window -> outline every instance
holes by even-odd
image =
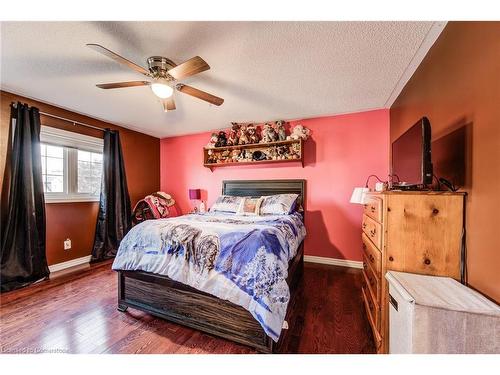
[[[64,155],[65,151],[63,147],[56,146],[45,144],[41,144],[42,172],[44,192],[64,192],[64,162],[65,160]]]
[[[46,126],[42,126],[40,135],[41,143],[42,175],[45,198],[47,203],[90,201],[99,201],[103,161],[103,140],[98,138],[83,135]]]
[[[78,159],[78,179],[77,183],[78,189],[78,193],[85,193],[94,195],[98,195],[100,192],[102,165],[102,153],[99,153],[87,151],[77,150],[78,154],[77,161]]]

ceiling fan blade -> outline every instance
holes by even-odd
[[[174,99],[172,94],[172,96],[168,98],[162,100],[164,111],[165,112],[173,110],[177,109],[176,108]]]
[[[131,81],[127,82],[121,82],[113,83],[97,84],[96,86],[102,89],[110,89],[123,88],[141,86],[149,86],[151,83],[147,81]]]
[[[136,71],[142,74],[149,76],[150,73],[144,68],[119,55],[104,47],[100,45],[96,44],[86,44],[87,46],[109,58],[110,58],[121,64],[123,64]]]
[[[208,93],[190,86],[182,84],[177,84],[176,89],[181,92],[187,94],[205,101],[215,105],[220,106],[224,101],[225,100],[221,98]]]
[[[210,69],[210,67],[201,57],[197,56],[184,62],[169,70],[168,72],[174,79],[179,80],[191,76]]]

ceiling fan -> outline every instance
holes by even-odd
[[[224,99],[195,88],[184,84],[177,81],[210,69],[210,66],[199,56],[194,57],[178,65],[168,58],[161,56],[152,56],[147,59],[148,70],[142,67],[98,44],[87,44],[87,46],[109,58],[134,70],[152,79],[152,81],[133,81],[112,83],[98,84],[96,86],[102,89],[112,89],[143,86],[149,86],[155,95],[162,100],[163,108],[165,112],[176,109],[175,103],[173,97],[174,89],[188,95],[192,96],[210,103],[219,106],[224,102]]]

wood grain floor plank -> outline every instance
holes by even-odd
[[[22,353],[31,353],[60,351],[70,353],[134,353],[151,354],[167,353],[198,354],[221,353],[243,354],[256,353],[251,348],[170,322],[130,308],[125,314],[116,310],[116,296],[117,280],[116,273],[110,269],[111,263],[106,262],[76,273],[41,282],[23,289],[2,294],[0,298],[0,334],[1,352]],[[297,318],[289,328],[291,332],[281,351],[287,353],[374,353],[373,342],[361,298],[361,275],[359,270],[310,264],[306,263],[300,289],[301,296],[297,308]]]

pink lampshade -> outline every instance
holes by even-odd
[[[199,189],[189,189],[189,199],[192,200],[199,200],[201,197],[201,190]]]

